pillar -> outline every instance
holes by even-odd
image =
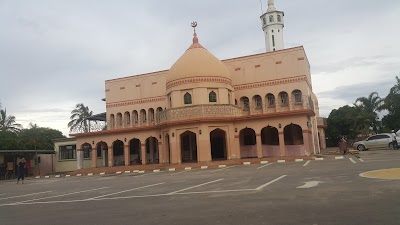
[[[239,135],[235,135],[234,138],[233,153],[232,157],[233,159],[237,158],[235,159],[240,159],[241,157],[240,146],[240,142]]]
[[[77,161],[77,169],[82,169],[83,167],[83,151],[81,149],[77,149],[76,151]]]
[[[211,151],[210,134],[208,127],[204,126],[205,127],[199,127],[199,130],[197,134],[196,135],[197,144],[198,162],[208,162],[212,161]]]
[[[124,145],[124,156],[125,166],[129,166],[130,164],[130,152],[129,145]]]
[[[284,137],[284,132],[279,132],[279,143],[281,156],[286,156],[285,142]]]
[[[141,153],[142,159],[141,157],[142,163],[142,165],[145,165],[146,163],[147,158],[146,155],[146,144],[142,144],[141,147]]]
[[[162,141],[161,139],[158,143],[158,159],[159,159],[158,163],[164,163],[166,161],[164,155],[165,155],[164,152],[164,146]]]
[[[259,158],[263,158],[262,145],[262,143],[261,134],[256,134],[256,138],[257,152],[257,157]]]
[[[108,152],[108,165],[109,167],[113,167],[114,165],[113,151],[113,147],[109,147]]]
[[[303,130],[303,139],[305,151],[306,154],[309,155],[313,154],[315,152],[313,151],[314,145],[312,139],[313,138],[312,135],[311,131],[307,130]]]
[[[91,164],[91,165],[92,168],[96,168],[97,166],[97,148],[95,149],[94,150],[92,146]]]

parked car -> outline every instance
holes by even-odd
[[[362,141],[355,142],[353,145],[353,148],[358,150],[360,151],[364,151],[373,148],[386,148],[395,149],[396,143],[397,143],[396,136],[392,134],[386,133],[381,133],[383,134],[379,134],[373,135]]]

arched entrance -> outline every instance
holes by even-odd
[[[141,155],[141,143],[139,139],[133,138],[135,139],[131,139],[129,143],[130,161],[130,165],[138,164],[142,164]]]
[[[305,155],[305,151],[303,135],[302,129],[299,125],[295,124],[290,124],[285,127],[284,130],[285,147],[287,156],[301,156]]]
[[[182,162],[197,162],[198,159],[197,154],[197,145],[196,134],[190,131],[187,131],[180,135],[181,143],[181,158]]]
[[[166,163],[171,163],[172,159],[171,161],[171,156],[170,141],[169,134],[166,134],[165,137],[165,144],[166,142],[165,149],[165,159],[168,160]]]
[[[241,129],[239,136],[240,148],[240,152],[241,158],[257,158],[257,153],[256,138],[256,134],[254,130],[250,128],[246,128],[242,130]]]
[[[157,138],[154,137],[150,137],[146,139],[146,155],[147,163],[150,164],[158,164],[159,162],[159,149],[158,142]]]
[[[268,127],[264,127],[261,131],[261,137],[262,143],[263,157],[271,157],[280,156],[279,137],[278,129],[274,127],[270,126],[266,126]]]
[[[96,147],[97,151],[97,156],[98,158],[102,158],[102,162],[101,165],[104,166],[108,166],[108,147],[107,143],[103,142],[99,142]]]
[[[226,138],[226,133],[224,130],[218,129],[213,130],[215,131],[210,132],[211,152],[212,160],[226,160],[227,158]]]
[[[114,162],[113,160],[114,166],[120,166],[125,165],[124,158],[124,143],[122,141],[118,140],[116,140],[113,144],[113,156]]]

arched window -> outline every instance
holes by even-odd
[[[215,92],[213,91],[212,90],[209,94],[209,102],[217,102],[217,96]]]
[[[261,96],[257,95],[253,97],[254,99],[254,101],[256,108],[262,108],[262,100]]]
[[[279,22],[283,21],[281,19],[281,15],[277,15],[277,21]]]
[[[184,104],[192,104],[192,98],[191,94],[187,93],[184,95]]]
[[[249,98],[245,97],[242,97],[241,99],[241,103],[242,107],[244,110],[248,110],[250,106],[249,103]]]
[[[267,21],[266,23],[266,18],[264,16],[263,20],[263,24],[266,25]]]
[[[268,107],[275,107],[275,96],[272,94],[267,94],[267,101]]]
[[[299,90],[294,90],[292,93],[294,100],[295,103],[302,103],[302,92]]]
[[[273,15],[270,15],[269,18],[269,22],[274,22],[274,19]]]
[[[278,95],[280,95],[281,105],[282,106],[288,106],[289,104],[288,94],[286,92],[282,92]]]

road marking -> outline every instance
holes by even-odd
[[[267,186],[275,182],[280,180],[281,179],[282,179],[288,175],[283,175],[271,181],[256,188],[255,190],[261,190]]]
[[[127,192],[135,190],[143,189],[144,188],[151,187],[159,185],[164,184],[164,182],[162,183],[154,184],[140,187],[127,190],[122,191],[109,194],[99,196],[87,199],[90,200],[97,199],[103,197],[114,195]]]
[[[103,188],[99,188],[87,190],[75,192],[64,194],[53,196],[40,198],[28,200],[15,203],[16,204],[30,202],[38,200],[41,200],[46,199],[59,197],[71,195],[81,193],[93,191],[104,189],[109,188],[107,187],[101,187]]]
[[[364,162],[365,162],[363,159],[359,158],[359,161]]]
[[[171,174],[171,175],[175,175],[183,173],[188,172],[186,169],[185,171],[183,171]]]
[[[311,188],[316,186],[320,183],[322,182],[316,181],[311,181],[309,182],[305,182],[305,184],[301,186],[295,188],[301,189],[310,188]]]
[[[220,179],[212,181],[197,185],[183,189],[176,191],[168,193],[168,195],[176,194],[176,193],[191,189],[202,186],[213,183],[223,180],[224,179]]]
[[[355,164],[357,162],[351,158],[349,158],[350,161]]]
[[[344,159],[344,157],[342,156],[336,156],[335,159]]]
[[[224,167],[220,169],[217,169],[209,172],[216,172],[227,169],[235,167],[236,166],[231,166],[227,167]]]
[[[16,198],[28,196],[41,194],[46,193],[53,192],[51,191],[47,191],[43,192],[40,192],[29,194],[17,196],[2,198],[0,198],[0,200],[2,200]]]
[[[399,161],[400,159],[388,159],[386,160],[369,160],[366,162],[378,162],[393,161]]]
[[[260,169],[270,165],[274,163],[270,163],[265,165],[264,165],[257,168],[258,169]]]
[[[305,167],[306,166],[312,161],[310,160],[308,160],[303,166]]]
[[[2,193],[4,194],[0,194],[0,197],[2,195],[6,195],[8,193]]]

